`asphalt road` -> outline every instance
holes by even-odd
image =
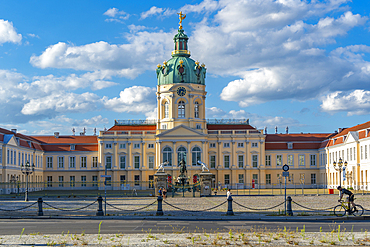
[[[153,233],[175,233],[182,232],[186,233],[191,232],[201,232],[206,231],[207,233],[220,232],[227,232],[231,229],[237,231],[254,231],[257,229],[266,229],[272,231],[286,228],[290,230],[296,231],[297,227],[301,230],[304,226],[306,232],[318,232],[322,226],[322,231],[327,232],[337,229],[339,224],[342,230],[351,231],[352,227],[354,232],[360,232],[370,229],[370,222],[357,220],[351,221],[303,221],[299,222],[295,221],[271,221],[261,220],[257,221],[233,220],[192,221],[158,220],[131,220],[110,219],[102,221],[100,234],[110,234],[121,233],[126,234],[145,233],[150,231]],[[0,235],[20,235],[24,227],[25,229],[23,234],[39,233],[44,234],[60,234],[65,233],[80,234],[83,232],[87,234],[97,234],[99,226],[100,220],[90,219],[2,219],[0,222]]]

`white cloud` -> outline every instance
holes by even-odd
[[[13,23],[6,20],[0,19],[0,44],[8,42],[15,43],[21,43],[22,37],[22,35],[17,33],[14,27],[13,28]]]
[[[103,99],[106,110],[107,109],[117,112],[143,113],[148,113],[152,111],[156,104],[155,93],[156,89],[148,87],[140,86],[134,86],[125,89],[120,92],[120,96],[118,99],[117,97],[110,99],[105,98]]]
[[[164,12],[165,10],[163,8],[159,8],[155,6],[152,6],[148,11],[142,12],[140,16],[141,16],[140,19],[145,19],[149,17],[150,16],[160,14]]]
[[[21,112],[26,115],[32,115],[45,114],[45,115],[58,113],[71,112],[88,112],[96,109],[100,102],[100,99],[97,95],[87,92],[82,94],[66,93],[54,94],[39,98],[35,99],[31,99],[29,102],[24,105]]]
[[[124,11],[119,11],[119,9],[115,8],[110,8],[102,15],[105,15],[110,17],[112,17],[107,19],[104,21],[111,22],[116,22],[123,23],[122,19],[123,20],[127,20],[130,16],[129,14]]]
[[[351,92],[345,93],[340,91],[328,94],[325,98],[323,98],[321,107],[323,111],[331,113],[342,111],[347,112],[347,116],[357,115],[361,115],[370,114],[370,91],[360,90],[355,90]]]
[[[163,61],[171,52],[173,44],[173,34],[160,31],[152,33],[145,31],[127,34],[127,38],[130,44],[112,45],[103,41],[98,42],[81,46],[76,46],[60,42],[47,48],[39,57],[34,55],[30,58],[30,62],[33,66],[41,68],[66,68],[78,70],[93,71],[98,71],[107,75],[114,76],[120,76],[129,78],[133,78],[149,69],[153,70],[158,61]]]

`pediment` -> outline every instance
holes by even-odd
[[[7,145],[18,146],[18,144],[16,139],[14,135],[5,135],[4,138],[4,143],[9,144]]]
[[[350,143],[355,142],[359,140],[359,136],[357,132],[350,131],[347,136],[346,141],[345,139],[345,143]]]
[[[161,133],[162,134],[158,134],[157,137],[204,137],[208,135],[191,128],[184,125],[181,125],[174,128]]]

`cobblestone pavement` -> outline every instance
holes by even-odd
[[[164,215],[171,216],[178,216],[203,215],[209,217],[218,217],[224,215],[227,211],[227,204],[226,197],[184,197],[167,197],[163,203],[163,209]],[[94,198],[83,199],[75,198],[44,198],[43,208],[44,216],[95,216],[98,209],[98,204]],[[234,213],[241,216],[252,213],[257,213],[267,215],[273,215],[284,211],[284,196],[233,196],[233,209]],[[157,198],[153,197],[126,197],[122,198],[107,198],[107,215],[114,216],[122,215],[141,216],[154,216],[157,210]],[[318,214],[329,215],[333,209],[327,209],[338,205],[338,195],[303,196],[299,196],[292,196],[292,208],[295,215],[300,214]],[[28,202],[14,199],[3,200],[0,201],[0,217],[12,217],[37,216],[38,206],[35,199]],[[370,195],[356,195],[356,203],[361,205],[366,209],[370,209]],[[295,202],[313,210],[309,210],[301,207],[294,203]],[[27,206],[31,206],[22,210],[17,210]],[[365,215],[369,215],[370,211],[365,211]],[[211,208],[215,209],[207,210]]]

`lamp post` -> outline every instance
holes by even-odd
[[[10,181],[12,183],[14,183],[14,187],[15,189],[15,185],[19,178],[18,176],[12,175]],[[18,190],[17,193],[18,195]]]
[[[340,185],[341,187],[341,182],[342,178],[341,177],[342,169],[346,167],[348,163],[346,161],[343,163],[341,158],[340,157],[338,162],[337,164],[334,160],[333,165],[333,166],[336,171],[339,171],[339,175],[340,173],[339,178]]]
[[[22,164],[21,168],[21,172],[26,175],[26,186],[25,197],[25,201],[29,201],[28,196],[28,176],[32,174],[34,171],[34,167],[35,167],[33,163],[31,167],[29,161],[27,161],[25,165]]]

